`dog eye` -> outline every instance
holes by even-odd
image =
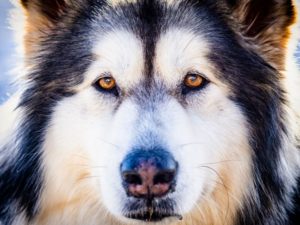
[[[189,92],[190,91],[194,91],[199,90],[205,86],[208,82],[204,77],[198,74],[187,74],[185,78],[184,77],[183,86],[184,84],[183,90],[183,94],[185,94]]]
[[[185,77],[184,82],[184,83],[187,87],[192,88],[197,88],[201,87],[204,83],[205,79],[202,76],[193,74],[189,74]]]
[[[98,83],[99,87],[103,89],[104,90],[109,90],[107,91],[111,90],[116,87],[116,82],[114,78],[110,77],[104,77],[100,79],[99,78]]]
[[[99,91],[111,93],[117,96],[118,94],[116,81],[113,77],[109,76],[105,76],[107,77],[103,77],[96,81],[95,86]]]

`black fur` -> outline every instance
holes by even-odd
[[[300,178],[298,178],[297,190],[295,192],[292,198],[293,203],[294,205],[290,210],[288,215],[289,219],[289,225],[295,225],[299,223],[300,219]]]
[[[234,91],[231,97],[242,109],[251,125],[251,144],[254,156],[253,169],[257,196],[245,204],[239,213],[236,225],[281,225],[285,224],[296,225],[299,220],[299,193],[290,191],[289,183],[283,180],[278,171],[279,157],[282,137],[286,132],[283,105],[288,104],[283,88],[280,83],[280,72],[253,50],[243,47],[240,41],[225,14],[219,14],[224,11],[225,2],[232,10],[236,8],[239,1],[229,0],[225,1],[210,1],[184,0],[176,8],[170,7],[158,1],[144,0],[137,3],[122,4],[115,8],[109,7],[104,1],[90,0],[77,9],[75,18],[62,17],[61,13],[67,13],[66,5],[61,1],[54,1],[48,11],[44,11],[49,18],[56,21],[57,27],[45,34],[41,43],[42,51],[31,60],[39,64],[28,76],[31,86],[22,94],[22,100],[19,106],[24,112],[24,119],[19,128],[16,147],[18,151],[17,156],[0,167],[0,224],[9,225],[16,214],[25,210],[28,220],[33,219],[38,209],[38,200],[43,187],[43,169],[41,165],[41,146],[44,140],[44,135],[51,118],[52,110],[57,102],[74,94],[71,87],[82,82],[82,75],[93,59],[90,38],[102,32],[118,27],[132,30],[144,43],[146,63],[144,74],[148,78],[143,87],[150,92],[154,90],[150,88],[153,75],[153,59],[155,55],[155,44],[161,33],[172,26],[187,28],[205,37],[214,47],[209,57],[218,69],[218,76],[227,83]],[[259,20],[248,31],[247,35],[254,36],[268,26],[265,22],[271,18],[274,8],[259,14]],[[268,4],[260,1],[254,1],[245,23],[250,24],[254,13],[258,8],[269,9]],[[290,1],[285,1],[286,15],[287,19],[285,25],[293,20],[294,15]],[[5,152],[12,144],[8,144],[1,150]],[[65,8],[58,15],[56,11],[59,7]],[[63,26],[65,21],[73,21],[67,26]],[[23,4],[28,8],[29,2],[24,0]]]
[[[256,201],[245,207],[240,215],[240,220],[239,224],[283,224],[287,223],[285,216],[289,207],[289,203],[286,182],[279,176],[279,172],[273,172],[278,170],[279,157],[281,142],[281,134],[285,133],[285,129],[282,108],[285,102],[284,91],[281,89],[279,81],[279,73],[257,55],[242,48],[234,43],[231,43],[230,48],[216,49],[211,56],[211,60],[216,63],[225,79],[228,82],[234,87],[235,92],[232,97],[242,108],[248,119],[249,124],[252,126],[251,143],[254,155],[254,163],[253,167],[257,193],[259,194],[259,203]],[[274,215],[266,218],[266,216],[275,212],[279,215]],[[226,57],[223,56],[226,51]],[[269,217],[273,217],[272,221]]]
[[[59,30],[55,31],[49,36],[46,34],[42,43],[42,48],[46,51],[42,51],[33,60],[39,62],[38,68],[28,75],[31,84],[29,88],[24,91],[19,108],[24,111],[24,118],[23,122],[18,129],[18,134],[16,140],[17,155],[5,165],[1,165],[0,174],[0,224],[9,225],[16,214],[25,211],[28,220],[32,219],[37,211],[39,196],[43,188],[43,168],[41,168],[41,146],[44,141],[45,131],[51,118],[53,108],[62,98],[66,98],[75,94],[69,89],[83,80],[82,75],[90,64],[92,57],[88,40],[86,35],[89,30],[89,21],[90,17],[85,9],[76,19],[72,25],[66,30]],[[6,152],[5,146],[1,151]]]

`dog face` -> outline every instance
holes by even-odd
[[[190,0],[179,2],[149,1],[104,3],[100,1],[59,1],[44,3],[37,1],[22,1],[28,12],[27,21],[29,31],[25,37],[25,49],[30,85],[23,95],[22,105],[30,115],[39,115],[40,121],[44,120],[48,130],[44,132],[41,156],[45,182],[40,203],[41,219],[49,215],[57,205],[63,204],[63,210],[77,209],[81,203],[84,212],[91,206],[97,215],[102,207],[112,218],[125,223],[155,222],[160,223],[189,218],[193,221],[205,221],[206,224],[232,222],[238,211],[244,209],[243,200],[255,190],[253,181],[256,171],[253,167],[253,157],[261,158],[261,154],[268,154],[268,149],[258,152],[270,136],[264,132],[280,124],[280,89],[277,69],[283,68],[282,62],[274,56],[284,56],[284,51],[280,48],[286,37],[282,34],[292,22],[292,6],[282,2],[279,20],[282,26],[271,36],[265,36],[271,28],[264,25],[251,13],[257,9],[256,1],[249,5],[224,1],[215,2]],[[233,10],[234,21],[225,15],[229,10]],[[276,44],[278,49],[271,53],[269,47]],[[258,14],[264,22],[271,17]],[[264,50],[254,49],[263,42]],[[266,119],[271,111],[275,118]],[[247,10],[245,15],[241,15],[241,9]],[[247,38],[255,39],[252,44]],[[40,124],[34,124],[37,130]],[[272,157],[276,160],[276,151]]]
[[[54,124],[59,126],[54,133],[64,128],[69,140],[76,134],[82,135],[70,148],[74,149],[80,142],[91,159],[91,176],[96,178],[104,204],[113,213],[119,217],[125,216],[140,219],[152,219],[147,217],[149,208],[153,206],[153,220],[189,212],[201,197],[209,197],[213,190],[223,185],[219,177],[220,169],[230,161],[236,165],[237,173],[243,169],[245,174],[250,169],[241,165],[249,165],[242,162],[249,160],[246,126],[242,112],[236,104],[229,99],[228,87],[215,76],[213,70],[206,57],[209,45],[202,36],[183,29],[168,29],[159,39],[154,47],[157,53],[153,58],[153,72],[145,75],[146,69],[150,62],[144,56],[146,51],[141,41],[134,33],[126,31],[115,31],[108,33],[106,37],[100,39],[94,50],[96,58],[85,74],[85,82],[80,84],[76,93],[57,109],[54,118],[65,118],[63,123],[54,120]],[[107,76],[114,80],[116,87],[107,92],[98,86],[102,79]],[[145,192],[144,184],[150,182],[148,186],[151,190]],[[155,184],[155,178],[162,179],[161,183]],[[163,196],[152,199],[151,195]],[[197,84],[195,88],[191,86],[193,82]],[[153,201],[149,207],[149,197]],[[153,179],[150,170],[154,170]],[[163,171],[172,171],[169,175]],[[56,142],[49,138],[51,144]],[[66,105],[70,107],[68,111]],[[78,126],[74,125],[74,120]]]

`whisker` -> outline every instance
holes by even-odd
[[[225,184],[223,179],[219,173],[214,169],[208,166],[201,166],[197,168],[204,168],[208,169],[216,174],[219,179],[220,179],[221,183],[220,183],[224,188],[225,192],[226,190],[227,202],[227,207],[225,216],[225,220],[227,220],[228,215],[229,211],[229,189]]]
[[[204,217],[203,211],[202,213],[201,207],[197,202],[195,205],[197,210],[200,214],[201,218],[202,221]],[[193,218],[191,214],[190,216],[190,220],[193,221]]]
[[[242,160],[235,159],[237,160],[232,159],[234,160],[225,160],[213,162],[210,162],[201,164],[195,168],[199,167],[198,168],[203,166],[210,165],[214,165],[223,163],[238,162],[242,162]]]
[[[89,179],[99,178],[99,176],[86,176],[82,177],[79,179],[77,180],[81,181]]]
[[[176,146],[180,148],[182,147],[185,147],[191,145],[199,145],[204,143],[200,142],[189,142],[191,143],[186,143]]]
[[[119,146],[115,144],[108,141],[101,139],[97,139],[102,142],[110,145],[113,146],[118,149],[122,149],[121,146]]]
[[[98,166],[94,166],[83,164],[76,164],[74,165],[84,167],[92,169],[105,168],[109,168],[106,166],[100,166],[102,165]]]
[[[84,159],[88,160],[90,159],[86,156],[81,154],[71,154],[74,156]]]
[[[189,41],[187,43],[182,50],[182,53],[184,53],[188,47],[192,44],[193,40],[197,37],[196,36],[192,36],[194,37],[191,37]]]

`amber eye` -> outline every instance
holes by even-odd
[[[182,90],[182,94],[186,95],[187,94],[190,92],[201,90],[210,82],[207,79],[202,76],[198,74],[192,73],[188,74],[187,74],[185,78],[184,78]]]
[[[185,77],[184,82],[185,86],[189,87],[190,88],[198,88],[205,84],[205,80],[202,76],[195,74],[189,74]]]
[[[109,91],[115,88],[116,86],[116,82],[114,78],[110,77],[104,77],[102,78],[97,81],[97,85],[102,89],[108,91]]]

